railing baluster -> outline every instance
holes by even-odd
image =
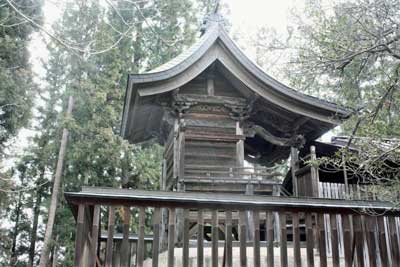
[[[78,210],[77,223],[76,229],[75,250],[75,267],[80,267],[81,265],[82,259],[85,240],[84,232],[85,224],[84,226],[85,218],[85,205],[83,204],[79,204]]]
[[[189,266],[189,229],[190,225],[189,216],[189,211],[188,209],[184,209],[183,212],[183,243],[182,260],[183,266]]]
[[[273,267],[274,265],[274,227],[273,222],[274,216],[272,212],[271,211],[267,211],[266,214],[267,218],[266,219],[266,230],[267,250],[267,266],[269,267]]]
[[[363,236],[362,227],[361,215],[357,215],[359,214],[353,216],[353,225],[355,242],[356,254],[357,258],[357,262],[358,266],[364,266],[364,265],[363,244],[364,240]]]
[[[331,239],[332,245],[331,243],[332,253],[332,261],[333,267],[338,267],[339,265],[339,249],[338,234],[337,219],[337,215],[335,214],[330,214],[331,235]]]
[[[153,235],[152,254],[152,267],[158,267],[159,257],[160,237],[160,229],[161,213],[161,209],[158,207],[154,209],[153,220]]]
[[[368,249],[369,265],[371,267],[376,267],[377,265],[377,260],[375,238],[376,226],[377,222],[375,217],[373,217],[367,216],[369,217],[365,217],[366,231],[366,237]]]
[[[158,206],[154,209],[153,223],[152,267],[160,265],[160,252],[167,248],[160,248],[161,224],[161,211],[164,207],[169,209],[167,237],[168,241],[167,261],[161,265],[171,266],[181,263],[180,259],[175,260],[177,207],[182,210],[182,240],[177,241],[182,245],[182,267],[196,264],[196,259],[190,259],[190,236],[198,229],[197,245],[197,266],[204,267],[204,261],[214,267],[219,265],[219,234],[225,232],[224,266],[232,267],[235,255],[241,266],[250,265],[256,267],[265,264],[261,257],[260,238],[260,219],[264,224],[264,214],[266,214],[265,221],[267,252],[267,266],[274,266],[274,240],[280,240],[280,266],[301,266],[306,262],[302,257],[307,256],[307,266],[315,266],[314,251],[318,248],[320,266],[339,266],[344,261],[340,257],[343,248],[345,266],[400,266],[399,240],[398,211],[390,210],[385,216],[361,215],[360,211],[368,205],[374,207],[376,212],[388,210],[390,206],[383,202],[378,205],[368,202],[338,201],[318,200],[324,209],[318,208],[303,200],[277,198],[263,199],[255,196],[236,199],[237,206],[229,202],[233,197],[223,200],[222,196],[212,201],[193,201],[188,194],[184,202],[180,199],[185,193],[167,201],[155,201],[156,196],[151,195],[146,203],[140,194],[139,201],[124,202],[121,214],[122,239],[115,237],[116,206],[108,206],[108,236],[99,238],[101,206],[118,202],[114,200],[103,202],[85,202],[80,199],[74,203],[78,206],[75,266],[86,266],[95,267],[104,262],[105,266],[128,266],[133,265],[141,267],[145,264],[144,258],[146,254],[145,231],[145,204],[151,207]],[[129,233],[131,210],[132,205],[139,205],[138,240],[132,247]],[[204,259],[204,238],[210,238],[209,233],[204,236],[204,222],[206,218],[208,227],[211,221],[211,247],[207,249],[208,258]],[[236,228],[236,218],[239,219],[238,229],[240,254],[233,255],[233,232]],[[198,210],[197,217],[198,227],[190,230],[191,225],[196,219],[190,217],[190,208],[208,210],[204,219],[202,210]],[[216,208],[225,209],[225,229],[220,228],[220,213]],[[303,236],[303,222],[305,218],[306,255],[300,245]],[[247,230],[248,210],[252,215],[251,232]],[[288,250],[288,234],[293,236],[293,255],[291,249]],[[250,244],[247,236],[254,233],[254,242]],[[99,239],[103,242],[106,237],[107,242],[98,250]],[[260,215],[259,208],[265,206],[266,213]],[[332,260],[327,256],[331,246]],[[252,255],[247,255],[248,249],[253,249]],[[231,211],[238,208],[243,209],[237,213]],[[134,253],[130,250],[137,246]],[[183,209],[182,202],[186,205]],[[93,219],[89,214],[93,213]],[[136,254],[135,259],[131,258]]]
[[[143,267],[144,258],[145,248],[144,236],[145,234],[145,207],[142,207],[142,205],[139,209],[139,221],[138,236],[137,259],[137,266],[139,267]]]
[[[313,229],[312,214],[307,212],[305,215],[306,231],[306,237],[307,257],[307,266],[310,267],[314,267],[314,238]]]
[[[344,214],[346,215],[342,215],[343,231],[344,249],[345,267],[353,267],[352,258],[353,251],[352,246],[352,239],[350,223],[350,215]]]
[[[281,240],[280,249],[280,253],[281,267],[287,267],[288,265],[287,245],[287,231],[286,226],[287,228],[286,221],[286,214],[285,212],[281,212],[279,213],[280,223],[280,242]]]
[[[129,234],[130,214],[130,208],[128,207],[124,207],[123,210],[123,238],[121,246],[121,266],[124,267],[128,267],[129,263]]]
[[[326,267],[327,265],[327,259],[326,246],[325,229],[324,218],[324,214],[320,213],[318,213],[317,216],[317,223],[318,235],[318,239],[320,258],[320,266],[322,267]]]
[[[93,216],[92,231],[91,236],[92,240],[91,249],[91,253],[89,261],[89,266],[92,267],[96,267],[97,256],[98,242],[100,213],[100,206],[96,205],[95,207],[94,205]]]
[[[247,266],[246,245],[246,211],[240,210],[239,213],[239,231],[240,251],[240,265],[241,267],[245,267]]]
[[[379,216],[377,217],[379,236],[379,244],[380,258],[382,266],[389,266],[389,261],[387,245],[386,238],[385,223],[384,218],[383,216]]]
[[[106,255],[105,266],[107,267],[111,267],[112,265],[113,244],[114,227],[115,215],[115,209],[113,206],[109,206],[108,225],[108,233],[106,247]]]
[[[391,216],[388,216],[389,229],[390,233],[390,240],[392,255],[392,266],[398,266],[400,265],[399,254],[399,245],[398,238],[397,234],[396,227],[395,217]]]
[[[232,267],[233,264],[232,259],[232,212],[231,210],[227,210],[225,213],[225,232],[226,252],[225,257],[226,267]]]
[[[254,259],[254,267],[260,267],[260,223],[259,212],[260,211],[257,210],[253,211],[254,233],[253,253]]]
[[[301,259],[300,242],[300,238],[299,219],[299,215],[297,212],[293,212],[295,213],[292,213],[293,231],[293,240],[294,260],[294,266],[297,267],[301,267]]]
[[[218,267],[218,210],[212,210],[212,267]]]
[[[198,226],[197,245],[197,266],[199,267],[203,267],[204,265],[204,221],[203,212],[202,210],[198,210]]]
[[[169,209],[169,213],[168,220],[169,218],[168,231],[168,267],[173,267],[174,265],[174,258],[175,238],[175,208],[171,208]]]

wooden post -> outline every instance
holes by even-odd
[[[198,210],[198,226],[197,245],[197,266],[199,267],[203,267],[204,265],[204,221],[203,212],[202,210]]]
[[[177,190],[183,192],[185,191],[184,176],[184,169],[185,145],[185,141],[184,132],[179,126],[178,133],[178,138],[177,136],[178,141],[177,146],[178,144],[177,154],[178,152],[177,159],[178,160],[177,167]],[[176,212],[176,234],[175,241],[180,244],[182,243],[183,235],[183,229],[184,225],[183,218],[183,209],[181,208],[177,208],[175,212]],[[180,126],[183,122],[182,118],[179,123],[180,123]]]
[[[190,223],[189,218],[189,210],[187,209],[186,208],[183,212],[183,236],[183,244],[182,251],[183,249],[182,255],[183,259],[182,260],[183,266],[189,266],[189,237],[190,239],[189,232]]]
[[[246,226],[247,232],[246,230],[247,240],[253,241],[254,239],[254,229],[253,216],[251,211],[246,211]],[[243,168],[244,166],[244,141],[240,139],[237,143],[237,149],[236,153],[237,161],[237,167],[239,168]],[[253,195],[254,193],[254,188],[253,186],[250,182],[246,184],[246,192],[244,192],[248,195]],[[236,134],[239,135],[243,135],[243,128],[241,125],[240,121],[236,121]],[[240,175],[238,176],[242,179],[245,178]],[[239,173],[241,173],[240,170]]]
[[[112,206],[109,207],[108,226],[108,233],[106,247],[106,253],[105,266],[108,267],[112,267],[112,263],[113,245],[114,225],[115,217],[115,208]]]
[[[85,239],[84,234],[85,222],[85,205],[83,204],[79,204],[78,210],[77,223],[76,230],[75,251],[75,267],[80,267],[81,265],[84,247]]]
[[[339,267],[339,249],[338,234],[337,219],[337,215],[335,214],[330,214],[331,235],[332,247],[332,259],[333,267]]]
[[[366,237],[368,249],[368,255],[369,263],[370,267],[376,267],[378,263],[377,260],[378,259],[375,241],[375,235],[377,232],[377,224],[376,217],[370,216],[366,216],[365,219]]]
[[[247,265],[247,260],[246,251],[247,247],[246,240],[246,215],[245,211],[239,211],[239,231],[240,251],[240,266],[242,267],[246,267]]]
[[[287,243],[287,231],[286,226],[287,228],[286,221],[286,214],[284,211],[279,213],[280,221],[280,253],[281,267],[287,267],[288,265]]]
[[[298,186],[297,178],[296,174],[295,174],[298,169],[298,149],[294,147],[291,147],[291,162],[290,160],[291,170],[292,181],[293,191],[293,195],[297,197],[298,195],[299,197]]]
[[[320,256],[320,266],[323,267],[327,267],[327,261],[326,244],[325,231],[324,214],[318,213],[317,216],[317,222],[318,236],[318,240]]]
[[[351,267],[353,266],[352,257],[353,252],[352,243],[353,243],[351,231],[351,226],[350,215],[344,214],[343,216],[342,214],[343,231],[344,249],[345,267]]]
[[[353,218],[353,224],[355,243],[356,253],[358,266],[364,266],[363,244],[364,243],[363,230],[361,218],[361,215],[354,215]]]
[[[218,267],[218,224],[218,210],[212,210],[212,267]]]
[[[158,207],[156,208],[155,208],[153,216],[153,237],[152,256],[152,267],[158,267],[159,256],[160,246],[160,225],[161,215],[161,211],[159,207]]]
[[[299,214],[296,212],[294,212],[293,214],[292,212],[293,230],[293,239],[294,259],[294,266],[297,267],[301,267],[301,260],[300,241],[300,237],[299,218]]]
[[[267,211],[266,214],[267,218],[266,219],[266,230],[267,250],[267,266],[269,267],[273,267],[274,265],[274,227],[273,223],[274,219],[274,215],[271,211]]]
[[[319,178],[318,167],[314,166],[311,166],[311,182],[313,190],[311,191],[313,192],[312,195],[314,197],[319,197]],[[311,162],[312,161],[318,160],[317,159],[315,146],[311,146],[310,149]]]
[[[345,188],[345,193],[346,193],[345,197],[347,200],[349,193],[349,187],[348,182],[347,169],[345,155],[342,151],[342,156],[343,172]]]
[[[254,232],[253,254],[254,260],[254,267],[260,267],[260,223],[259,212],[260,211],[256,210],[254,211],[253,212]]]
[[[143,267],[144,258],[145,250],[146,250],[145,245],[144,239],[145,231],[145,207],[140,207],[139,210],[139,228],[138,239],[137,258],[137,266],[139,267]]]
[[[400,254],[399,245],[398,236],[396,224],[395,217],[391,216],[387,216],[388,220],[390,236],[390,240],[392,255],[392,266],[400,266],[400,257],[399,252]]]
[[[306,232],[306,237],[307,257],[307,261],[308,267],[314,267],[314,238],[313,229],[312,214],[308,212],[305,214]]]
[[[129,250],[130,252],[129,243],[129,235],[130,215],[130,208],[126,206],[126,207],[123,208],[123,238],[121,246],[121,266],[126,267],[124,266],[128,267],[129,263]]]
[[[380,255],[379,255],[382,267],[383,266],[389,266],[390,264],[389,260],[388,253],[386,238],[386,233],[384,217],[382,216],[378,216],[377,219],[378,231],[379,249]]]
[[[225,213],[225,233],[226,251],[225,255],[226,263],[226,267],[231,267],[233,266],[232,255],[232,212],[231,210],[227,210]]]
[[[168,267],[174,267],[174,258],[175,238],[175,208],[170,208],[169,210],[169,214],[168,219],[169,217],[168,234]]]
[[[93,216],[92,229],[92,231],[91,236],[92,240],[90,252],[89,266],[92,267],[96,267],[97,254],[98,244],[99,227],[100,219],[100,207],[101,206],[98,205],[94,206]]]

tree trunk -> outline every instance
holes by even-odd
[[[52,193],[51,200],[45,234],[42,253],[40,259],[40,267],[47,267],[49,256],[49,246],[52,236],[53,228],[56,212],[57,205],[60,186],[61,184],[62,172],[65,155],[68,139],[69,132],[67,128],[64,128],[63,130],[60,148],[58,158],[54,180]],[[68,103],[67,111],[66,115],[70,116],[73,110],[74,100],[73,96],[69,96]]]
[[[29,262],[28,267],[33,267],[34,265],[35,249],[37,236],[38,222],[40,211],[40,209],[42,198],[44,186],[42,184],[37,190],[35,205],[33,213],[33,220],[31,232],[30,237],[29,258]],[[44,179],[44,168],[41,169],[40,177],[39,181],[37,183],[38,185],[42,183]]]
[[[17,206],[15,212],[16,216],[15,223],[12,240],[12,244],[10,262],[10,266],[15,266],[17,261],[16,245],[17,241],[18,231],[19,221],[21,212],[22,200],[22,193],[21,191],[18,195],[18,201]]]

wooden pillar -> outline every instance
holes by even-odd
[[[160,242],[160,225],[161,215],[161,211],[159,207],[154,208],[153,221],[153,236],[152,255],[152,267],[158,267],[159,263]]]
[[[226,251],[224,256],[226,260],[226,267],[231,267],[233,266],[232,255],[232,212],[231,210],[227,210],[225,213],[225,237],[226,247]]]
[[[111,267],[112,265],[113,244],[114,229],[115,213],[115,208],[112,206],[109,207],[108,226],[108,233],[106,247],[106,253],[105,266],[107,267]]]
[[[185,191],[184,176],[184,171],[185,143],[185,135],[183,130],[179,130],[177,140],[178,140],[177,145],[178,146],[177,153],[178,153],[177,158],[178,163],[177,166],[177,191],[183,192]],[[176,242],[180,244],[182,243],[183,239],[183,234],[184,222],[183,217],[184,217],[182,208],[177,208],[176,211],[176,219],[177,217],[176,226]],[[184,119],[180,119],[180,124],[182,124]]]
[[[267,251],[267,266],[269,267],[273,267],[274,265],[274,221],[273,214],[271,211],[267,211],[266,214],[266,225],[265,227],[266,231]]]
[[[169,210],[169,214],[168,218],[169,222],[168,231],[168,267],[173,267],[174,265],[174,259],[175,239],[175,208],[170,208]]]
[[[211,252],[212,262],[212,267],[218,267],[218,230],[219,232],[218,223],[218,210],[212,210],[212,234],[212,248]]]
[[[257,210],[253,211],[253,218],[255,231],[254,232],[253,252],[254,262],[254,267],[259,267],[261,266],[260,253],[260,221],[259,212],[260,211]]]
[[[204,221],[203,212],[202,210],[198,210],[198,222],[197,220],[198,226],[197,245],[197,266],[199,267],[203,267],[204,265]]]
[[[85,220],[85,205],[83,204],[79,204],[78,210],[77,223],[76,229],[75,248],[75,262],[74,266],[76,267],[80,267],[81,265],[84,248],[85,240],[84,236],[84,232],[85,224],[84,226]]]
[[[251,211],[246,211],[246,230],[247,240],[252,241],[254,240],[254,230],[253,215]],[[237,163],[237,167],[239,168],[243,168],[244,166],[244,140],[239,140],[237,143],[236,155]],[[246,190],[245,194],[248,195],[253,195],[254,193],[254,188],[253,186],[250,182],[246,184]],[[241,125],[240,121],[236,121],[236,134],[239,135],[243,135],[243,128]],[[238,177],[242,179],[245,177]],[[242,173],[240,170],[238,173]]]
[[[292,214],[293,236],[294,264],[295,267],[301,267],[301,257],[300,238],[300,232],[299,217],[299,213],[295,212],[293,213]]]
[[[342,160],[343,172],[345,188],[345,198],[347,199],[349,195],[349,188],[347,172],[346,159],[345,155],[342,151]]]
[[[129,242],[129,236],[130,216],[130,208],[126,205],[123,209],[123,238],[121,246],[121,266],[127,267],[129,264],[129,255],[130,251]]]
[[[144,263],[144,258],[146,250],[144,239],[145,233],[145,209],[144,207],[140,207],[139,210],[139,224],[138,235],[138,239],[137,246],[138,244],[137,251],[137,265],[138,267],[142,267]]]
[[[312,196],[315,197],[319,197],[319,179],[318,166],[313,166],[315,165],[311,166],[311,178],[312,192]],[[311,146],[310,149],[311,162],[317,160],[316,151],[316,150],[315,146]]]
[[[100,207],[101,206],[98,205],[94,206],[92,225],[92,231],[91,236],[92,240],[91,244],[90,253],[89,266],[92,267],[96,267],[97,254],[98,248],[98,241],[100,226]]]
[[[239,211],[239,236],[240,250],[239,248],[240,256],[240,266],[242,267],[246,267],[247,265],[247,258],[246,254],[247,250],[246,237],[247,236],[246,231],[246,215],[245,211]]]
[[[183,266],[189,266],[189,237],[190,239],[189,230],[190,225],[189,214],[189,209],[185,209],[183,212],[183,219],[184,223],[183,228],[183,237],[182,256],[182,262]]]
[[[290,161],[291,169],[292,183],[293,191],[293,195],[297,197],[299,194],[298,189],[298,185],[297,178],[296,174],[295,174],[298,169],[298,149],[295,147],[291,147],[291,163]]]

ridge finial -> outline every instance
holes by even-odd
[[[220,0],[216,0],[215,3],[213,10],[211,13],[207,14],[203,20],[203,22],[201,28],[201,34],[203,35],[211,26],[216,24],[220,24],[224,25],[225,23],[225,21],[223,17],[219,12],[220,12]]]

